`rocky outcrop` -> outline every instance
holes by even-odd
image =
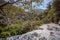
[[[31,32],[26,33],[26,34],[15,36],[7,38],[7,40],[60,40],[60,26],[57,24],[49,23],[51,24],[45,24],[41,26],[40,26],[38,30],[34,30]]]

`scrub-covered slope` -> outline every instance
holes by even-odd
[[[49,23],[51,24],[45,24],[41,26],[40,26],[38,30],[34,30],[31,32],[29,32],[25,34],[20,35],[7,38],[7,40],[60,40],[60,26],[57,24]]]

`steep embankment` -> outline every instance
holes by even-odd
[[[15,36],[7,38],[7,40],[60,40],[60,26],[57,24],[51,23],[49,24],[45,24],[41,26],[40,26],[38,30],[34,30],[31,32],[26,33],[26,34]]]

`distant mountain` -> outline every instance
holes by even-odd
[[[39,12],[43,12],[45,10],[41,9],[37,9],[34,11]]]

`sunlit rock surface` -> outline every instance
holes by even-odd
[[[41,26],[40,26],[38,30],[34,30],[31,32],[26,33],[26,34],[15,36],[7,38],[7,40],[60,40],[60,26],[57,24],[49,23],[51,24],[45,24]]]

